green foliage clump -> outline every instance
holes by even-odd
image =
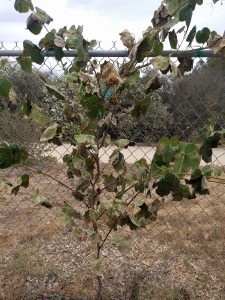
[[[166,81],[165,82],[160,94],[163,100],[163,102],[169,104],[169,112],[173,115],[174,121],[170,131],[170,135],[176,135],[185,141],[192,140],[199,140],[205,131],[208,123],[208,119],[211,118],[215,119],[216,123],[216,127],[219,131],[225,126],[225,108],[223,104],[225,100],[225,87],[223,83],[225,79],[225,66],[222,58],[215,58],[213,59],[209,59],[208,61],[196,66],[192,72],[179,79],[175,79]]]

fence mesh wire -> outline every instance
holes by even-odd
[[[1,112],[0,131],[2,141],[6,136],[8,141],[15,143],[21,142],[26,145],[26,140],[32,137],[34,144],[30,147],[37,150],[41,157],[34,167],[42,168],[49,176],[38,175],[30,170],[31,183],[29,187],[20,191],[18,196],[11,195],[4,190],[2,181],[0,187],[0,243],[6,254],[2,259],[3,264],[7,265],[7,259],[12,261],[12,254],[18,249],[23,249],[24,243],[28,248],[33,239],[38,239],[42,235],[40,247],[48,251],[50,256],[54,246],[56,249],[56,255],[65,255],[59,244],[63,244],[71,255],[71,247],[78,248],[77,244],[72,244],[71,232],[64,229],[61,220],[61,209],[65,202],[72,204],[78,210],[85,209],[80,202],[75,202],[67,188],[57,182],[54,178],[72,187],[67,178],[66,167],[61,160],[65,154],[70,153],[73,147],[66,142],[61,146],[48,146],[36,147],[37,137],[40,132],[35,132],[35,128],[27,132],[25,126],[31,126],[28,120],[25,125],[20,126],[20,116],[17,121],[12,113],[6,114]],[[218,183],[213,183],[210,188],[210,195],[199,196],[193,200],[187,200],[180,202],[173,202],[168,196],[164,206],[160,212],[158,220],[147,228],[148,232],[141,242],[134,244],[134,248],[138,250],[138,243],[142,246],[140,251],[145,250],[141,264],[148,268],[153,265],[148,263],[146,253],[151,250],[157,255],[167,249],[163,241],[171,242],[176,235],[176,245],[181,245],[183,238],[187,243],[190,241],[199,245],[205,240],[213,239],[213,234],[218,236],[224,223],[225,201],[225,186]],[[202,133],[208,127],[207,118],[214,117],[222,128],[225,124],[224,120],[225,112],[223,108],[215,110],[213,104],[209,106],[203,97],[199,103],[192,103],[189,98],[181,96],[176,107],[169,107],[171,120],[170,125],[163,132],[171,136],[173,132],[186,142],[194,139],[198,141]],[[151,139],[146,142],[124,150],[124,155],[127,163],[130,164],[144,156],[150,163],[154,154],[155,148],[155,142],[159,135],[156,128],[148,129],[152,130]],[[35,71],[45,73],[53,80],[59,82],[63,72],[62,64],[58,62],[53,58],[46,57],[42,66],[34,65]],[[22,97],[26,94],[33,99],[48,97],[38,90],[40,85],[34,86],[34,80],[29,81],[29,75],[21,77],[21,72],[16,75],[20,83],[19,88],[23,89]],[[14,57],[5,57],[1,59],[1,73],[5,70],[9,77],[13,77],[17,69],[17,63]],[[54,205],[50,211],[41,207],[31,204],[30,199],[37,191]],[[224,167],[225,161],[225,148],[221,146],[213,151],[213,159],[212,164]],[[0,177],[6,178],[10,181],[15,182],[18,176],[24,173],[24,167],[17,169],[11,169],[0,173]],[[108,161],[113,150],[113,146],[102,149],[101,162],[106,169]],[[118,68],[127,58],[117,58],[103,57],[95,59],[99,65],[105,60],[110,60]],[[69,260],[70,255],[66,259],[58,257],[59,263],[70,265],[74,268],[74,263]],[[197,57],[193,59],[195,65],[206,65],[206,60]],[[72,64],[72,58],[65,57],[63,61],[67,67]],[[0,298],[5,293],[4,286],[0,284]],[[11,67],[7,69],[3,60],[4,59],[10,61]],[[33,275],[26,274],[26,285],[31,289],[28,277]],[[1,41],[0,50],[7,50],[5,44]],[[16,42],[12,50],[19,50],[20,46]],[[220,98],[222,108],[225,99],[223,94]],[[96,50],[102,50],[101,43],[99,43]],[[113,43],[111,50],[116,50],[116,43]],[[49,281],[41,285],[49,287]],[[190,86],[190,90],[198,87]],[[169,117],[161,115],[161,119]],[[89,252],[84,246],[83,251]],[[184,128],[183,123],[189,124]],[[106,193],[103,197],[110,197]],[[7,295],[5,299],[12,299]],[[79,243],[85,243],[82,239]],[[128,258],[129,264],[133,264]],[[152,197],[157,197],[153,193]]]

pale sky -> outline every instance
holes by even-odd
[[[84,35],[88,40],[92,39],[101,40],[104,49],[109,49],[113,41],[120,41],[119,33],[125,29],[130,30],[135,36],[137,40],[141,37],[143,31],[151,24],[151,20],[155,9],[159,7],[161,0],[95,0],[33,0],[33,4],[46,11],[54,20],[48,27],[50,29],[54,28],[58,29],[66,25],[69,27],[73,24],[76,25],[84,25]],[[19,41],[20,45],[24,39],[30,39],[35,42],[40,41],[41,35],[37,37],[33,35],[25,29],[26,19],[29,14],[20,14],[14,10],[14,0],[0,0],[0,40],[8,44],[14,41]],[[225,2],[222,6],[220,0],[217,4],[213,5],[211,0],[204,0],[204,6],[198,6],[194,13],[194,17],[191,25],[196,24],[199,30],[206,26],[222,35],[225,29]],[[117,47],[122,48],[120,42]]]

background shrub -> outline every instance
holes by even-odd
[[[225,64],[223,58],[211,58],[205,63],[203,62],[196,65],[195,69],[189,74],[180,79],[176,79],[172,80],[169,78],[165,81],[163,87],[160,92],[163,102],[169,105],[169,112],[173,115],[174,123],[172,127],[170,127],[170,135],[176,135],[184,140],[197,139],[201,137],[202,132],[204,132],[207,126],[209,117],[215,119],[217,124],[217,130],[225,127],[225,87],[224,83],[225,79]]]

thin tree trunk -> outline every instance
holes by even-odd
[[[102,281],[102,277],[103,276],[100,275],[96,276],[98,287],[97,285],[97,289],[96,300],[102,300],[102,288],[103,286]],[[101,249],[101,247],[98,243],[97,245],[97,259],[100,259]]]

